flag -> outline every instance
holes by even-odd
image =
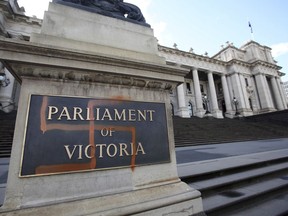
[[[249,20],[248,24],[251,30],[251,33],[253,33],[252,25],[251,24]]]

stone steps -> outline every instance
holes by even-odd
[[[254,206],[263,206],[268,205],[274,209],[275,197],[279,197],[281,203],[288,202],[288,150],[278,150],[253,154],[202,161],[178,165],[178,172],[181,179],[192,187],[200,191],[202,195],[204,210],[208,216],[228,215],[265,215],[261,208],[256,209]],[[288,212],[288,205],[282,206],[268,216],[283,215]],[[252,214],[247,210],[248,206],[253,211],[258,214]]]
[[[229,184],[239,183],[241,181],[245,181],[259,177],[264,176],[283,171],[288,171],[288,162],[284,162],[286,163],[275,164],[277,165],[271,165],[266,167],[254,168],[250,170],[244,170],[243,172],[230,174],[228,175],[217,177],[216,179],[212,179],[196,181],[192,182],[190,186],[196,189],[201,191],[202,193],[205,191],[210,190],[221,187],[226,186]]]
[[[277,177],[269,179],[271,180],[266,180],[262,182],[256,182],[252,184],[248,184],[244,186],[240,186],[224,190],[223,190],[217,194],[215,194],[208,196],[203,199],[203,204],[204,210],[208,216],[217,215],[223,215],[224,213],[229,215],[228,207],[234,211],[238,208],[238,215],[242,210],[242,208],[239,209],[239,206],[245,206],[244,202],[245,203],[250,202],[254,202],[254,200],[260,199],[263,197],[267,198],[275,191],[285,190],[286,194],[288,191],[288,181]],[[288,206],[285,208],[283,208],[282,213],[288,212]],[[285,176],[288,177],[288,171]],[[270,206],[270,204],[266,201]]]
[[[1,136],[0,143],[0,158],[3,158],[10,157],[11,153],[13,139],[15,123],[16,119],[16,115],[17,115],[16,111],[14,111],[12,112],[7,114],[3,112],[0,112],[0,119],[1,123],[0,128],[0,138]]]
[[[237,216],[244,216],[248,215],[257,216],[265,216],[265,215],[269,216],[273,215],[278,216],[286,216],[288,215],[287,206],[288,194],[286,189],[285,191],[281,191],[273,195],[263,199],[264,200],[255,201],[252,203],[246,203],[241,212],[236,210],[236,211],[232,209],[231,210],[228,214],[222,213],[221,216],[232,216],[230,215]],[[258,210],[261,209],[261,211]]]
[[[279,138],[288,137],[288,131],[286,127],[281,124],[272,123],[269,121],[260,120],[254,121],[251,117],[248,119],[244,118],[238,119],[219,119],[203,118],[203,119],[195,117],[189,118],[185,118],[173,117],[174,130],[175,140],[175,146],[178,147],[195,145],[210,144],[233,142],[248,141],[255,140],[272,139]],[[288,113],[279,113],[285,115]],[[275,115],[273,112],[271,115]]]

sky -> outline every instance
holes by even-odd
[[[287,11],[288,5],[288,0],[178,0],[174,1],[170,0],[124,0],[135,5],[141,9],[146,21],[153,28],[155,37],[158,39],[160,45],[171,47],[176,43],[179,50],[188,51],[192,48],[196,54],[202,55],[207,51],[209,56],[212,56],[221,50],[221,45],[225,45],[227,41],[239,48],[250,40],[254,40],[260,44],[272,48],[272,54],[278,65],[282,67],[280,71],[286,73],[281,81],[288,81],[288,24],[287,26],[288,15]],[[19,6],[24,6],[27,16],[35,16],[42,19],[44,11],[48,9],[49,0],[18,0]],[[251,34],[251,29],[248,24],[250,22],[253,30],[253,34]]]

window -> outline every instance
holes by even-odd
[[[190,83],[186,83],[186,87],[188,95],[189,94],[191,94],[191,87]]]
[[[223,90],[222,87],[222,83],[218,83],[217,86],[218,93],[221,94]]]
[[[248,78],[245,78],[245,83],[247,88],[249,85]]]
[[[200,85],[201,93],[204,93],[204,87],[201,83]]]

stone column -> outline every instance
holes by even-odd
[[[183,118],[188,118],[190,117],[188,107],[186,106],[185,97],[185,93],[184,84],[182,84],[177,87],[177,94],[178,104],[178,108],[177,115]]]
[[[243,100],[244,98],[243,108],[246,109],[251,110],[248,97],[247,94],[247,87],[246,85],[244,76],[241,74],[239,74],[239,77],[242,88]]]
[[[284,108],[285,109],[287,109],[288,108],[287,105],[287,98],[284,92],[284,90],[280,80],[277,76],[276,79],[276,81],[279,89],[280,91],[281,96]]]
[[[275,77],[271,77],[271,81],[273,93],[274,99],[275,97],[276,104],[276,108],[279,110],[284,110],[284,108],[283,103],[281,98],[281,94],[277,85],[277,83]]]
[[[211,98],[212,106],[211,114],[212,112],[213,117],[218,118],[223,118],[223,116],[220,110],[219,109],[218,105],[217,96],[215,88],[215,85],[213,77],[213,74],[210,70],[208,73],[208,78],[210,94]]]
[[[273,100],[272,95],[271,89],[269,83],[268,83],[266,75],[264,75],[264,82],[266,86],[266,90],[268,97],[270,101],[270,103],[271,105],[274,110],[275,111],[276,111],[276,107]]]
[[[243,109],[245,106],[244,98],[243,95],[242,88],[239,76],[239,74],[235,72],[235,73],[231,75],[231,83],[233,90],[233,97],[235,97],[239,103],[238,106],[238,108],[242,114]]]
[[[253,112],[254,114],[258,114],[261,107],[260,102],[258,95],[258,93],[255,77],[254,75],[251,80],[253,88],[252,100]]]
[[[248,95],[247,88],[244,76],[241,74],[239,74],[239,76],[241,87],[243,98],[243,106],[242,115],[247,116],[253,115],[253,114],[249,101]]]
[[[196,116],[200,117],[204,117],[203,116],[205,112],[205,110],[203,108],[203,104],[202,97],[201,93],[200,84],[198,73],[198,71],[195,67],[193,70],[193,75],[194,89],[195,93],[196,109]]]
[[[231,102],[232,98],[231,99],[230,95],[227,82],[226,76],[223,74],[222,73],[221,78],[222,85],[224,97],[226,109],[226,117],[231,118],[233,118]]]
[[[270,92],[269,91],[267,82],[266,78],[263,74],[259,73],[255,76],[255,78],[257,87],[259,98],[259,99],[261,106],[261,110],[265,112],[274,111],[276,111],[275,110],[269,96]]]

